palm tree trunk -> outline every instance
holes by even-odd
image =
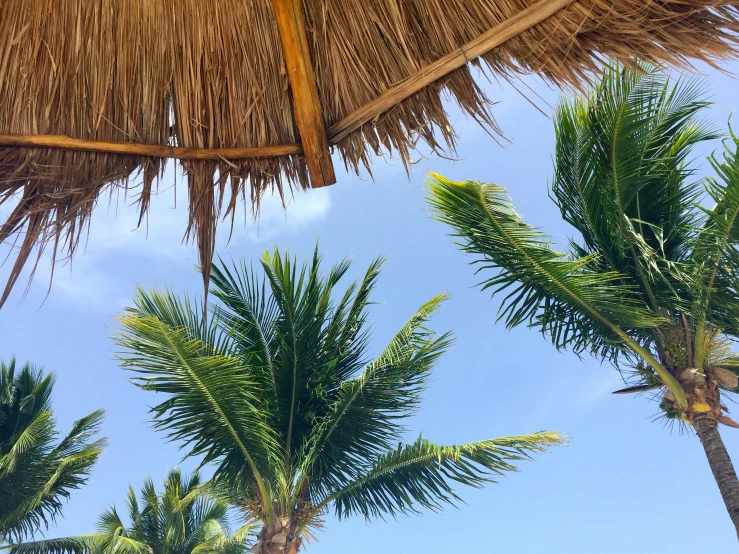
[[[271,527],[265,524],[259,534],[257,544],[250,550],[254,554],[298,554],[302,543],[302,538],[298,536],[293,536],[288,541],[288,536],[292,535],[289,527],[282,528],[279,520],[275,520],[275,527]]]
[[[302,540],[297,537],[287,543],[271,544],[262,543],[261,548],[258,552],[265,554],[296,554],[299,552]]]
[[[719,433],[718,424],[709,414],[696,414],[693,418],[693,425],[702,444],[711,469],[724,501],[728,512],[737,532],[739,539],[739,482],[731,460]]]

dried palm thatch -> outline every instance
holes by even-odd
[[[369,165],[372,155],[388,149],[406,161],[419,140],[436,149],[453,148],[455,136],[442,104],[442,93],[449,93],[465,112],[493,131],[497,130],[489,111],[491,103],[473,79],[468,62],[477,58],[499,75],[536,72],[559,86],[586,83],[607,56],[626,63],[635,57],[654,63],[685,65],[695,59],[713,62],[736,53],[739,10],[735,2],[715,0],[176,0],[0,0],[0,202],[11,212],[0,228],[0,241],[14,241],[18,253],[0,304],[4,302],[35,247],[52,247],[54,258],[75,252],[96,201],[107,191],[134,190],[143,218],[166,157],[178,157],[188,177],[190,222],[186,235],[197,240],[203,268],[210,267],[217,220],[233,214],[241,199],[256,206],[264,191],[273,187],[282,195],[293,189],[333,183],[329,148],[337,149],[349,170]]]

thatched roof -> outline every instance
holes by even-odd
[[[373,154],[389,149],[406,161],[419,139],[434,148],[453,146],[454,134],[442,105],[442,92],[450,93],[462,110],[495,131],[489,100],[474,81],[467,62],[478,57],[497,74],[538,73],[558,85],[582,84],[607,56],[626,63],[635,56],[653,63],[685,64],[694,59],[712,61],[734,54],[739,26],[737,3],[718,0],[262,0],[0,0],[0,202],[10,214],[0,228],[0,241],[17,240],[18,252],[2,304],[35,246],[53,245],[55,257],[74,251],[96,200],[109,189],[126,189],[140,175],[139,202],[143,214],[167,157],[179,157],[188,176],[191,221],[187,234],[198,241],[202,266],[210,266],[217,220],[232,213],[241,197],[255,204],[266,189],[306,188],[335,181],[328,149],[336,149],[350,171],[368,165]]]

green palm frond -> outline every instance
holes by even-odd
[[[186,331],[188,338],[200,342],[203,347],[210,348],[211,352],[222,354],[231,354],[231,337],[225,334],[217,317],[203,323],[202,316],[204,312],[202,302],[191,300],[186,294],[181,298],[169,290],[158,293],[154,291],[150,294],[139,288],[134,298],[137,311],[155,318],[169,327]]]
[[[73,537],[58,538],[43,540],[11,545],[9,549],[7,550],[8,554],[99,554],[106,542],[104,535],[91,534]],[[137,552],[135,554],[142,554],[147,551]]]
[[[107,439],[101,439],[91,442],[85,442],[89,437],[98,432],[104,415],[104,411],[97,411],[82,420],[75,422],[73,431],[52,451],[47,459],[49,463],[47,476],[45,482],[38,481],[35,494],[29,497],[27,502],[20,505],[15,513],[19,515],[30,510],[33,505],[33,513],[38,514],[40,519],[46,522],[45,514],[49,514],[53,517],[60,512],[62,505],[62,499],[68,498],[71,490],[77,489],[85,483],[89,477],[90,471],[107,444]]]
[[[691,180],[695,172],[690,155],[695,145],[718,136],[709,124],[699,118],[700,113],[708,104],[702,80],[680,80],[673,82],[650,65],[633,72],[617,65],[606,69],[593,91],[584,97],[562,100],[555,113],[556,155],[552,196],[564,219],[578,231],[582,242],[573,241],[572,251],[581,258],[595,253],[600,271],[615,271],[628,277],[642,301],[655,315],[666,307],[682,313],[690,311],[691,289],[682,266],[687,262],[700,216],[694,208],[700,193],[699,184]],[[631,332],[639,342],[648,342],[655,336],[650,332]]]
[[[125,533],[126,527],[114,506],[101,513],[97,520],[96,528],[99,534],[108,535],[115,535]]]
[[[243,357],[243,363],[251,368],[251,373],[264,390],[271,390],[274,395],[275,379],[273,357],[275,328],[273,324],[277,315],[277,306],[272,296],[267,294],[266,280],[258,278],[256,272],[250,270],[243,264],[239,266],[235,264],[229,268],[222,260],[220,264],[214,264],[211,273],[212,295],[221,301],[221,305],[216,305],[214,310],[216,315],[221,321],[228,334],[236,344],[235,352]],[[264,395],[265,399],[273,395]]]
[[[673,393],[681,406],[687,405],[685,394],[677,380],[642,342],[643,335],[655,331],[665,320],[650,309],[636,293],[636,288],[627,276],[614,271],[603,271],[595,253],[581,258],[569,258],[551,248],[551,239],[522,220],[512,204],[506,190],[496,184],[484,184],[472,181],[453,182],[433,173],[429,185],[431,206],[437,219],[451,226],[462,240],[461,247],[474,256],[478,271],[494,270],[498,273],[483,282],[483,290],[492,290],[492,295],[503,294],[498,320],[503,319],[509,328],[525,323],[550,337],[554,346],[559,349],[570,348],[576,353],[587,351],[617,363],[619,352],[634,352],[645,361]]]
[[[74,422],[72,428],[66,437],[57,445],[53,451],[53,455],[65,457],[83,451],[90,440],[101,426],[105,416],[104,410],[97,410]]]
[[[36,448],[42,447],[54,433],[54,422],[50,411],[39,412],[31,421],[26,424],[18,435],[14,437],[14,441],[9,451],[0,458],[0,477],[7,476],[15,470],[19,459],[26,453]]]
[[[711,211],[698,205],[704,195],[691,156],[695,146],[719,136],[700,114],[709,104],[702,81],[693,79],[672,80],[649,66],[627,69],[617,64],[606,68],[590,94],[562,100],[555,113],[556,153],[552,197],[563,217],[576,231],[567,254],[560,254],[551,247],[551,239],[522,221],[501,186],[471,182],[453,183],[439,177],[432,178],[430,201],[438,218],[455,229],[465,251],[474,255],[479,270],[496,272],[485,277],[484,286],[502,299],[499,315],[509,327],[527,323],[550,336],[555,346],[590,353],[619,365],[622,354],[641,385],[666,384],[684,410],[688,400],[676,378],[685,367],[705,368],[713,328],[728,337],[739,337],[739,296],[735,284],[739,275],[739,255],[736,247],[739,231],[739,143],[733,132],[722,160],[709,158],[718,177],[706,180],[707,193],[717,204]]]
[[[16,373],[15,360],[8,363],[0,363],[0,484],[0,537],[18,542],[45,526],[58,515],[71,491],[86,483],[92,467],[105,447],[105,439],[93,440],[93,436],[98,433],[103,419],[103,411],[95,411],[74,423],[70,432],[59,441],[50,406],[50,400],[54,383],[53,374],[44,375],[43,371],[26,364]]]
[[[257,480],[262,496],[270,497],[260,472],[271,466],[271,459],[279,455],[274,434],[255,405],[259,391],[238,358],[219,353],[201,340],[192,338],[192,328],[169,325],[146,309],[149,299],[166,296],[168,303],[185,312],[188,308],[166,293],[153,292],[148,295],[140,292],[136,299],[137,307],[129,309],[120,319],[122,326],[117,342],[129,352],[120,357],[123,366],[131,368],[141,376],[134,380],[141,388],[167,393],[169,398],[152,409],[155,415],[157,428],[169,430],[169,438],[182,442],[192,456],[203,456],[203,463],[226,459],[219,469],[219,474],[242,474],[246,469]]]
[[[131,485],[129,484],[126,499],[126,509],[131,522],[134,526],[140,519],[141,515],[140,509],[136,495],[135,491]]]
[[[367,327],[367,309],[370,304],[370,296],[373,291],[385,261],[380,257],[371,262],[361,280],[353,283],[347,288],[341,299],[333,310],[326,328],[325,336],[326,358],[331,360],[329,377],[332,382],[337,383],[355,376],[357,372],[362,370],[365,363],[366,350],[369,333]]]
[[[207,498],[226,499],[239,509],[245,518],[244,541],[253,524],[272,534],[281,524],[284,533],[308,537],[320,524],[321,511],[341,492],[372,471],[374,461],[382,458],[402,437],[404,420],[415,411],[433,366],[451,344],[450,333],[434,333],[428,324],[446,296],[439,295],[420,308],[373,362],[368,354],[368,305],[384,260],[374,260],[361,278],[338,291],[339,284],[350,268],[345,259],[323,273],[318,250],[305,265],[280,250],[265,255],[257,267],[219,262],[213,266],[212,313],[203,332],[191,326],[204,325],[188,305],[169,293],[140,293],[121,319],[122,327],[118,340],[123,366],[137,372],[137,381],[144,389],[165,393],[166,399],[154,409],[155,425],[187,449],[187,453],[217,464],[214,480],[179,496],[172,516],[187,509],[205,513],[213,506]],[[213,531],[208,541],[199,541],[199,552],[207,552],[215,545],[238,549],[243,540],[222,541],[214,518],[201,529]],[[428,500],[443,504],[447,493],[442,488],[427,493]],[[171,543],[179,546],[182,532],[166,521],[171,530]],[[469,447],[462,447],[461,460],[478,459]],[[512,453],[500,450],[500,460],[513,460]],[[449,460],[458,455],[447,449],[442,452]],[[475,462],[459,461],[458,469]],[[482,484],[470,476],[466,484]],[[141,510],[141,521],[152,519]],[[352,488],[354,497],[365,493]],[[185,521],[185,530],[196,529]]]
[[[505,189],[497,185],[474,182],[453,182],[434,174],[429,183],[431,204],[436,218],[454,228],[456,237],[462,238],[464,251],[475,255],[479,270],[497,270],[497,275],[486,279],[482,288],[492,290],[493,294],[506,293],[501,304],[499,319],[503,319],[509,328],[525,323],[550,336],[556,348],[572,347],[577,353],[589,349],[603,337],[608,339],[607,345],[620,347],[625,339],[619,328],[632,329],[655,327],[660,321],[649,313],[634,294],[634,286],[624,283],[626,277],[614,271],[597,271],[597,258],[593,255],[578,259],[569,259],[563,254],[552,249],[550,238],[524,222],[515,210]]]
[[[739,241],[739,138],[732,131],[730,140],[726,142],[722,161],[714,155],[708,158],[718,177],[708,179],[706,187],[708,193],[715,202],[713,209],[705,211],[706,219],[696,238],[691,260],[695,277],[692,288],[694,301],[692,314],[696,322],[696,337],[703,337],[708,323],[719,327],[736,336],[739,332],[739,295],[736,284],[739,274],[739,252],[737,248]],[[702,362],[707,350],[703,340],[696,340],[696,363]]]
[[[272,421],[282,442],[286,462],[285,477],[289,482],[294,454],[310,431],[310,424],[305,416],[310,413],[300,407],[310,405],[315,386],[325,384],[314,382],[315,377],[321,377],[321,369],[329,353],[323,348],[327,322],[331,316],[332,290],[350,267],[346,259],[332,267],[327,276],[323,277],[320,272],[320,259],[317,246],[311,261],[299,268],[296,260],[291,258],[288,252],[281,254],[276,248],[273,254],[265,253],[261,264],[271,289],[271,294],[278,307],[279,314],[275,321],[277,348],[274,362],[276,390],[275,399],[279,416]]]
[[[333,503],[338,517],[360,514],[368,518],[417,512],[421,508],[436,510],[460,500],[453,488],[454,484],[478,487],[490,482],[507,472],[516,471],[515,462],[528,459],[531,453],[545,451],[549,446],[565,444],[564,436],[556,433],[545,432],[531,435],[483,441],[457,446],[440,446],[421,438],[411,445],[403,445],[379,458],[368,472],[327,498],[322,505]]]
[[[421,395],[436,361],[453,343],[449,334],[437,335],[426,326],[447,296],[442,293],[423,305],[405,325],[399,330],[379,357],[369,365],[359,377],[345,381],[342,385],[337,399],[330,408],[327,417],[315,429],[313,439],[307,443],[309,448],[303,457],[303,473],[313,485],[312,497],[323,497],[355,478],[367,460],[379,455],[400,439],[405,429],[401,424],[402,419],[413,414],[419,404]]]
[[[684,258],[695,219],[695,211],[691,209],[698,193],[697,184],[685,182],[694,172],[688,164],[691,151],[695,144],[718,137],[709,124],[698,119],[699,112],[710,104],[705,101],[705,87],[700,80],[679,80],[673,84],[653,67],[643,66],[639,72],[616,67],[606,69],[593,91],[587,97],[561,101],[555,115],[556,153],[555,160],[555,177],[552,187],[553,197],[565,220],[575,227],[582,236],[585,252],[598,254],[610,270],[629,275],[638,282],[647,297],[651,294],[651,286],[635,252],[635,232],[653,249],[669,260],[678,261]],[[626,224],[632,222],[636,232]]]
[[[228,530],[228,502],[211,496],[207,486],[201,484],[199,474],[185,475],[175,468],[165,478],[162,491],[157,493],[150,478],[145,479],[138,500],[134,494],[130,494],[127,503],[129,524],[126,525],[114,507],[104,511],[98,518],[97,533],[78,536],[11,545],[8,554],[192,554],[196,552],[203,554],[244,554],[247,546],[248,533],[242,528],[232,535]]]

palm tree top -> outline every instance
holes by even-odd
[[[71,491],[78,488],[86,482],[93,466],[106,445],[106,439],[93,439],[99,430],[105,413],[100,409],[75,422],[67,435],[59,439],[51,407],[51,397],[56,376],[26,363],[19,370],[14,359],[7,363],[0,361],[0,500],[0,541],[20,540],[32,535],[60,514],[65,500],[69,498]]]
[[[561,102],[555,115],[556,152],[551,197],[575,233],[566,252],[557,252],[549,236],[522,220],[502,186],[471,181],[455,183],[433,174],[430,181],[430,203],[437,218],[450,225],[466,250],[486,274],[483,287],[502,298],[499,316],[509,327],[525,324],[540,330],[558,348],[586,352],[614,363],[631,385],[617,393],[657,391],[662,412],[667,420],[691,423],[702,442],[728,510],[739,534],[739,482],[718,431],[718,423],[739,427],[728,415],[720,395],[739,392],[739,359],[732,348],[739,335],[739,139],[731,129],[722,153],[708,157],[716,176],[697,181],[692,158],[694,146],[719,136],[700,114],[708,104],[701,80],[679,80],[673,84],[667,77],[646,66],[634,72],[620,67],[607,68],[597,86],[588,95]],[[707,199],[713,206],[700,204]]]
[[[121,516],[114,505],[98,516],[95,533],[71,537],[44,540],[13,545],[8,554],[228,554],[241,554],[246,551],[249,528],[244,526],[231,534],[230,529],[229,505],[225,500],[216,498],[197,472],[190,475],[183,474],[178,468],[173,468],[165,478],[161,492],[157,492],[154,483],[150,477],[145,478],[137,498],[135,490],[129,485],[125,505],[125,518]]]
[[[720,136],[700,115],[707,103],[701,80],[679,80],[675,82],[647,65],[640,71],[628,71],[620,67],[606,68],[598,86],[586,96],[560,102],[555,115],[556,155],[551,197],[575,232],[565,253],[554,248],[552,238],[521,219],[503,186],[473,181],[453,182],[432,173],[429,200],[437,218],[453,227],[463,246],[483,269],[495,269],[498,275],[484,280],[483,287],[493,293],[512,291],[501,303],[500,317],[510,327],[525,323],[542,331],[557,347],[589,352],[617,363],[625,355],[629,366],[646,361],[651,368],[635,376],[645,379],[662,364],[655,357],[676,356],[667,347],[665,334],[685,317],[694,323],[691,332],[709,327],[727,336],[739,337],[739,300],[730,281],[739,268],[734,251],[739,205],[739,142],[733,134],[726,143],[723,160],[712,154],[709,160],[719,177],[696,180],[691,156],[695,145]],[[702,367],[707,361],[705,337],[697,341],[689,366]],[[706,194],[716,203],[711,210],[698,204]],[[657,377],[672,385],[669,375],[658,373]]]
[[[211,297],[216,299],[206,323],[201,319],[201,306],[170,292],[140,291],[121,318],[122,329],[118,338],[123,366],[137,373],[136,383],[144,389],[165,393],[165,399],[153,409],[156,426],[205,463],[216,462],[215,483],[226,484],[230,495],[251,517],[299,535],[320,522],[320,516],[331,505],[339,517],[360,513],[366,517],[415,511],[422,507],[435,508],[458,499],[451,486],[452,481],[480,487],[529,454],[564,441],[558,433],[545,433],[443,448],[424,439],[402,446],[407,418],[415,413],[435,362],[452,344],[451,334],[432,331],[427,324],[447,296],[442,293],[423,305],[398,331],[382,352],[373,360],[369,353],[368,306],[384,260],[374,260],[360,279],[341,291],[337,286],[350,268],[349,260],[342,260],[323,274],[317,248],[312,258],[301,266],[287,253],[265,253],[257,270],[243,262],[213,265]]]

